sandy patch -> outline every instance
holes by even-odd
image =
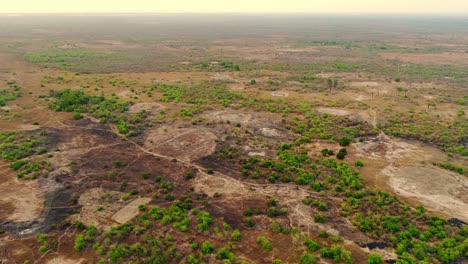
[[[0,160],[0,191],[2,194],[0,198],[0,204],[4,205],[8,205],[9,209],[4,212],[9,214],[2,216],[5,220],[22,222],[31,221],[37,218],[41,215],[43,207],[44,195],[41,190],[37,181],[18,180],[15,172],[10,169],[8,164]]]
[[[251,114],[239,112],[218,111],[210,113],[207,113],[206,117],[212,119],[216,121],[221,121],[226,122],[228,121],[232,123],[238,123],[245,124],[249,122],[254,118]]]
[[[258,156],[263,157],[267,154],[263,151],[252,151],[248,153],[248,156]]]
[[[131,91],[129,90],[125,90],[120,92],[119,93],[118,91],[117,96],[124,99],[128,99],[133,98],[135,94]]]
[[[403,140],[389,137],[382,133],[376,137],[367,141],[353,144],[357,158],[358,157],[375,160],[375,164],[385,160],[389,165],[374,172],[367,176],[375,177],[376,181],[388,180],[388,187],[400,196],[413,199],[417,199],[418,203],[422,203],[429,209],[441,212],[449,217],[456,217],[468,222],[468,195],[468,179],[455,173],[435,167],[431,165],[433,161],[444,161],[448,158],[446,154],[435,148],[416,142]]]
[[[41,127],[37,125],[33,125],[23,124],[24,125],[20,125],[20,129],[24,131],[33,131],[38,129],[41,128]]]
[[[465,195],[468,193],[468,180],[464,177],[448,171],[433,167],[413,166],[404,166],[400,167],[392,166],[388,166],[381,172],[390,177],[390,184],[397,194],[407,197],[414,197],[426,204],[430,204],[431,208],[447,213],[451,217],[459,218],[468,222],[468,196]]]
[[[121,199],[123,193],[111,191],[107,191],[103,189],[99,188],[93,188],[81,195],[78,202],[82,207],[79,215],[70,216],[72,220],[78,220],[78,219],[86,225],[94,225],[99,228],[102,228],[106,230],[111,226],[115,224],[115,222],[111,220],[112,216],[119,210],[124,207],[126,202]],[[99,206],[103,208],[103,211],[98,211]]]
[[[217,73],[219,72],[215,73],[211,75],[211,79],[215,80],[228,81],[234,81],[234,79],[230,74],[226,73]]]
[[[361,94],[361,95],[356,96],[354,100],[358,101],[362,101],[369,100],[372,98],[370,96],[364,95]]]
[[[380,84],[377,82],[367,81],[369,82],[351,82],[350,86],[353,87],[378,87]]]
[[[131,113],[139,113],[144,110],[144,111],[148,112],[153,113],[153,114],[158,112],[165,108],[163,105],[156,103],[136,103],[130,107],[128,112]]]
[[[236,83],[232,83],[227,85],[227,87],[228,89],[236,91],[245,90],[245,85],[243,83],[237,82]]]
[[[86,260],[81,259],[77,260],[73,259],[69,259],[62,257],[58,257],[47,261],[46,263],[49,264],[80,264],[84,262]]]
[[[139,214],[139,209],[137,208],[141,205],[147,205],[150,201],[151,203],[151,198],[138,198],[125,206],[117,212],[112,216],[112,220],[113,220],[121,224],[123,224],[129,221]]]
[[[187,162],[192,161],[211,154],[215,151],[216,146],[216,142],[218,138],[211,130],[202,128],[180,128],[173,126],[161,126],[149,132],[144,144],[146,148],[154,152],[164,155],[168,155]]]
[[[272,128],[261,128],[260,130],[261,134],[267,137],[281,137],[282,135],[282,133],[276,129]]]
[[[279,97],[287,97],[290,95],[286,92],[279,91],[275,91],[271,93],[272,96]]]
[[[325,113],[333,115],[341,116],[345,116],[353,114],[351,112],[346,110],[334,108],[320,107],[319,107],[315,110],[321,113]]]
[[[372,159],[384,159],[388,161],[395,161],[410,158],[413,160],[417,157],[420,161],[423,160],[429,160],[431,156],[427,153],[426,153],[417,146],[402,140],[393,139],[382,133],[375,138],[364,142],[360,142],[353,144],[356,150],[357,156],[366,157]]]

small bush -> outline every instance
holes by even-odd
[[[268,251],[268,252],[272,250],[272,246],[270,242],[266,237],[262,236],[261,236],[257,238],[257,244],[261,245],[261,246],[264,251]]]
[[[236,229],[236,231],[235,229],[231,235],[231,240],[234,241],[239,241],[241,237],[241,234],[240,230]]]
[[[75,239],[74,248],[77,252],[81,252],[86,246],[86,242],[83,235],[82,234],[78,234]]]
[[[336,156],[336,158],[342,160],[346,157],[347,153],[347,151],[344,147],[343,149],[340,149]]]
[[[382,264],[382,258],[380,254],[376,253],[372,253],[368,256],[367,263],[370,264]]]
[[[349,138],[345,137],[341,138],[339,141],[339,145],[343,147],[349,146],[351,142],[351,140]]]
[[[213,252],[215,248],[214,244],[213,244],[208,241],[206,241],[202,244],[201,249],[203,254],[205,255],[213,253]]]

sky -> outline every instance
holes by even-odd
[[[0,0],[0,13],[323,13],[345,13],[358,14],[381,13],[401,13],[438,14],[468,14],[468,0]]]

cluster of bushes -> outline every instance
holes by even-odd
[[[72,48],[74,49],[53,49],[48,51],[27,53],[24,58],[34,63],[36,63],[48,67],[53,67],[66,70],[74,71],[80,69],[88,71],[92,69],[98,65],[103,65],[108,64],[111,60],[115,58],[115,55],[110,53],[98,52],[90,50],[84,49]]]
[[[44,160],[39,161],[37,160],[32,160],[32,156],[41,155],[47,152],[47,150],[44,146],[44,141],[34,136],[27,136],[21,133],[13,132],[0,132],[0,157],[10,162],[10,168],[18,172],[18,178],[24,178],[33,179],[37,177],[39,173],[48,167],[48,163]]]
[[[17,97],[21,97],[23,94],[21,91],[20,87],[15,84],[15,82],[10,82],[8,83],[9,87],[2,89],[0,89],[0,106],[5,106],[8,101],[12,101],[16,99]]]
[[[434,165],[442,167],[442,168],[456,172],[462,175],[468,175],[468,167],[463,166],[461,165],[457,165],[445,162],[435,162]]]
[[[337,246],[333,246],[330,248],[325,248],[321,249],[320,253],[320,257],[334,260],[336,262],[342,261],[343,263],[348,264],[352,264],[353,262],[352,255],[350,251],[346,250],[341,247],[336,245]]]
[[[258,237],[256,241],[257,241],[257,245],[258,243],[264,251],[270,251],[272,250],[272,246],[270,241],[265,237],[263,236],[259,236],[261,237]]]
[[[241,70],[240,66],[230,61],[224,61],[220,63],[210,63],[206,61],[199,64],[201,68],[201,69],[205,70],[218,71],[223,71],[228,70],[233,71],[231,70],[239,71]]]
[[[151,217],[156,220],[160,220],[161,224],[165,225],[173,223],[172,224],[173,227],[181,232],[187,231],[190,223],[189,216],[186,212],[188,208],[185,206],[183,206],[179,203],[173,203],[171,206],[165,209],[160,209],[157,207],[151,207],[148,212]]]
[[[227,107],[236,102],[244,98],[243,96],[237,93],[231,91],[225,88],[221,87],[206,86],[202,84],[189,87],[180,86],[174,85],[167,85],[164,84],[157,86],[157,89],[162,92],[161,102],[182,102],[195,105],[202,106],[211,106],[215,104],[221,105]]]
[[[73,118],[76,120],[83,118],[82,113],[88,113],[95,117],[100,119],[101,123],[105,123],[110,122],[116,124],[119,133],[129,136],[138,136],[143,130],[145,125],[143,121],[144,121],[148,114],[144,111],[130,115],[125,114],[128,110],[129,102],[120,102],[116,97],[107,98],[103,96],[95,96],[89,95],[80,90],[64,89],[66,90],[54,91],[50,91],[50,97],[56,99],[49,102],[49,108],[56,111],[73,112]]]
[[[458,153],[464,156],[468,156],[468,151],[464,144],[468,130],[468,118],[464,115],[458,115],[453,121],[447,120],[437,120],[426,112],[409,112],[407,113],[395,113],[387,116],[387,121],[385,124],[381,124],[380,127],[383,131],[390,135],[403,137],[414,138],[425,142],[429,142],[435,144],[444,150],[451,152]]]

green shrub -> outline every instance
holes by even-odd
[[[266,237],[262,236],[258,237],[256,241],[257,241],[257,244],[261,245],[262,249],[265,251],[270,251],[272,250],[272,246],[270,242]]]
[[[304,244],[309,250],[314,252],[320,249],[320,245],[316,242],[310,239],[307,239],[304,243]]]
[[[346,137],[342,137],[339,141],[339,145],[343,147],[346,147],[350,145],[351,141],[352,140]]]
[[[239,241],[241,237],[241,233],[240,230],[237,229],[233,231],[231,235],[231,240],[234,241]]]
[[[233,253],[227,249],[223,247],[217,251],[215,255],[217,259],[224,260],[226,259],[232,261],[236,258],[235,257],[234,253]]]
[[[79,120],[84,118],[84,116],[79,112],[74,112],[73,115],[73,119],[75,120]]]
[[[300,258],[300,262],[303,264],[314,264],[318,263],[318,261],[317,257],[309,253],[304,253]]]
[[[202,244],[201,249],[202,253],[205,255],[213,253],[214,249],[215,249],[215,245],[209,242],[210,241],[206,241]]]
[[[359,167],[363,167],[364,165],[364,164],[361,160],[357,160],[355,163],[355,166]]]
[[[83,235],[81,234],[77,234],[75,240],[74,245],[74,249],[78,252],[82,251],[86,246],[86,242]]]
[[[342,160],[346,157],[347,153],[347,151],[344,147],[343,149],[340,149],[336,156],[337,159]]]

